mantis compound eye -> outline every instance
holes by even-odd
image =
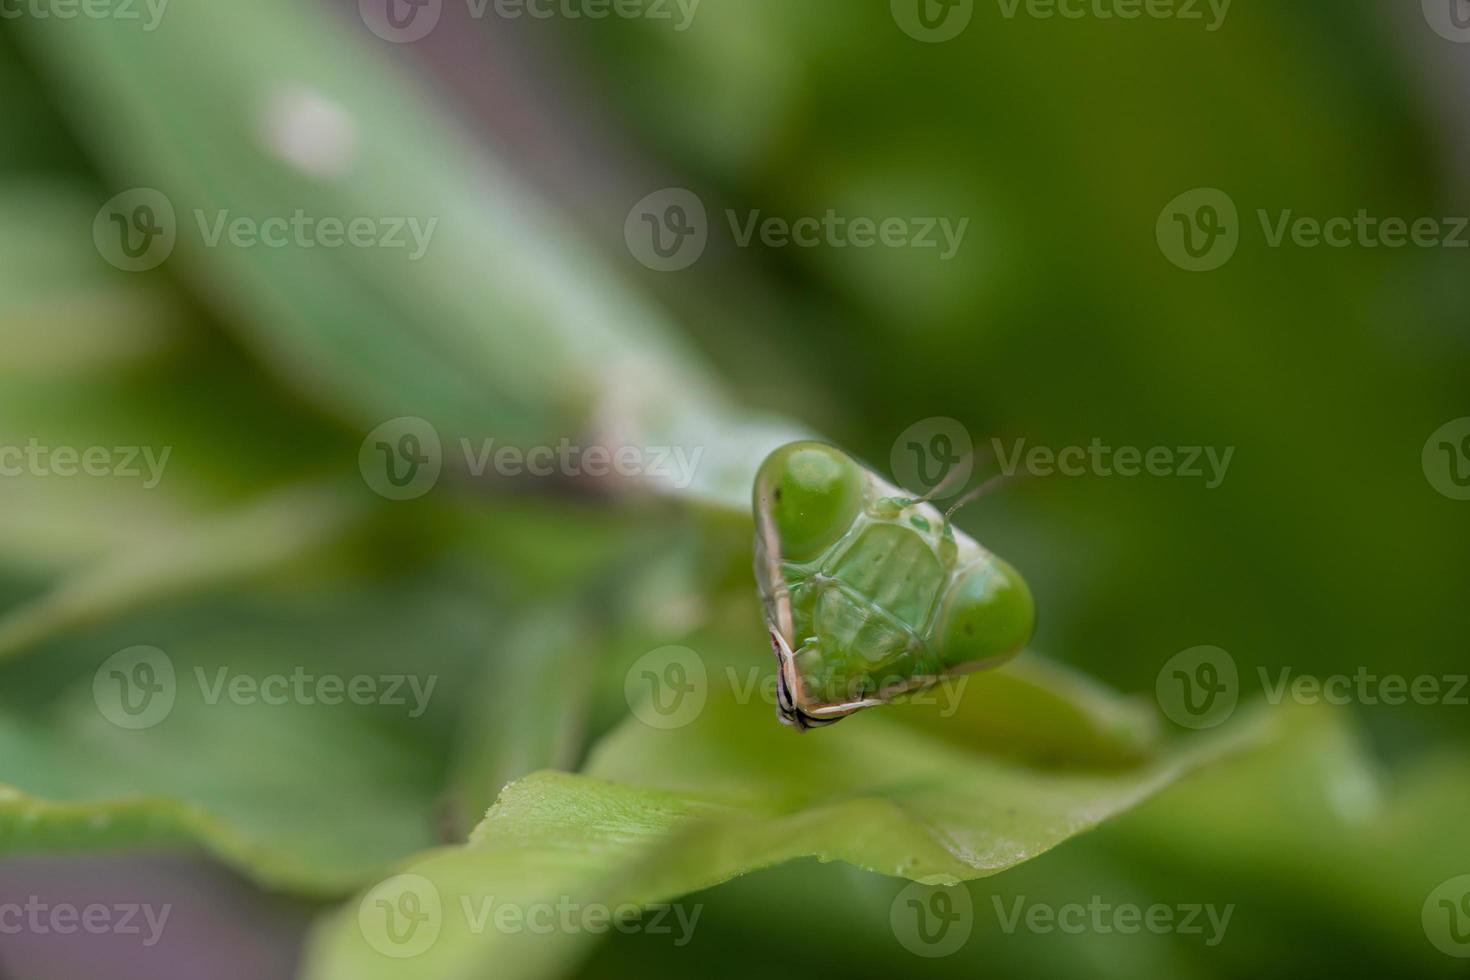
[[[1035,622],[1034,602],[1028,586],[1016,570],[999,558],[989,557],[961,572],[949,586],[940,610],[936,636],[938,651],[945,665],[977,664],[995,665],[1016,655],[1031,638]]]
[[[768,539],[778,544],[781,560],[801,562],[816,559],[849,531],[863,504],[864,477],[859,465],[835,447],[815,442],[797,442],[778,449],[763,463],[755,483],[754,498],[755,512],[763,530],[769,530]]]

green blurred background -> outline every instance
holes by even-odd
[[[0,477],[0,782],[56,801],[148,793],[196,798],[330,857],[324,885],[271,858],[264,888],[200,862],[148,872],[81,854],[55,866],[12,858],[13,888],[76,890],[153,876],[225,925],[186,934],[204,950],[268,950],[254,975],[290,975],[309,919],[365,872],[465,832],[499,784],[443,795],[479,751],[507,778],[523,773],[503,732],[463,734],[516,676],[505,641],[550,618],[601,651],[535,704],[587,701],[586,741],[623,714],[620,664],[701,624],[710,596],[750,587],[738,508],[748,456],[725,450],[772,416],[825,435],[886,473],[896,439],[922,419],[955,418],[982,444],[1234,447],[1226,479],[1088,477],[1027,480],[968,508],[958,522],[1027,574],[1041,613],[1035,648],[1120,690],[1151,696],[1161,667],[1179,650],[1214,644],[1238,662],[1245,700],[1261,693],[1260,673],[1464,675],[1470,624],[1470,504],[1440,492],[1422,457],[1431,433],[1470,412],[1470,252],[1464,248],[1270,247],[1257,213],[1418,219],[1470,213],[1470,133],[1463,110],[1470,46],[1440,35],[1415,3],[1234,4],[1223,20],[1040,18],[977,0],[967,28],[941,44],[910,37],[887,0],[701,0],[686,27],[654,18],[510,17],[445,0],[436,29],[412,43],[385,40],[357,4],[171,0],[154,30],[113,17],[0,19],[0,444],[172,446],[165,480]],[[1470,706],[1353,704],[1321,738],[1188,786],[1042,858],[970,888],[983,924],[959,955],[921,961],[893,941],[887,914],[901,881],[803,861],[700,893],[705,923],[690,946],[614,935],[581,968],[586,976],[801,973],[1063,976],[1466,975],[1424,937],[1418,901],[1439,881],[1469,872]],[[178,663],[329,664],[435,670],[443,693],[423,719],[364,709],[343,726],[305,710],[268,725],[230,710],[171,724],[145,749],[100,730],[87,699],[97,663],[137,642],[166,648]],[[411,414],[443,432],[551,442],[622,424],[646,440],[704,445],[718,485],[699,496],[453,477],[428,499],[395,505],[368,492],[357,469],[359,444],[376,425]],[[187,214],[194,207],[242,212],[438,216],[430,252],[204,248]],[[1236,923],[1218,948],[1185,935],[1006,935],[988,926],[991,894],[1038,900],[1236,903]],[[738,246],[724,214],[945,218],[970,222],[953,261],[924,249]],[[99,207],[134,186],[160,189],[180,213],[178,246],[158,269],[128,274],[105,262],[91,235]],[[689,269],[660,273],[640,263],[624,235],[631,208],[664,187],[691,189],[708,209],[709,247]],[[1161,210],[1192,188],[1221,188],[1239,209],[1239,248],[1214,272],[1181,270],[1155,239]],[[6,978],[100,975],[82,944],[0,937]],[[10,854],[99,846],[63,823],[34,835],[10,812],[0,836]],[[194,947],[109,963],[110,976],[194,976]],[[761,628],[727,639],[766,666]]]

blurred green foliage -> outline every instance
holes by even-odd
[[[390,45],[366,31],[351,3],[177,2],[155,33],[88,20],[0,22],[0,445],[171,445],[169,476],[151,491],[119,479],[0,478],[0,686],[0,851],[195,845],[266,886],[336,899],[436,844],[461,843],[505,783],[539,768],[591,770],[516,784],[522,790],[603,779],[638,826],[641,788],[673,793],[729,778],[744,806],[790,818],[810,777],[830,804],[862,792],[904,800],[902,762],[885,758],[872,786],[800,769],[871,739],[923,746],[914,772],[1002,772],[1030,788],[1137,779],[1173,751],[1127,701],[1056,672],[949,725],[906,707],[808,737],[788,785],[756,765],[787,733],[743,734],[767,704],[711,715],[686,747],[625,720],[624,671],[650,648],[693,640],[712,664],[769,664],[749,580],[742,474],[771,431],[819,430],[884,471],[898,433],[931,415],[958,418],[980,444],[1234,447],[1226,480],[1092,478],[1031,480],[970,508],[959,522],[1027,575],[1041,610],[1035,648],[1122,691],[1148,693],[1175,651],[1213,643],[1235,656],[1250,701],[1265,674],[1463,674],[1470,615],[1470,506],[1435,493],[1419,463],[1426,437],[1467,408],[1470,279],[1456,250],[1268,247],[1256,214],[1442,216],[1470,210],[1452,94],[1432,79],[1468,54],[1386,4],[1237,5],[1217,33],[1186,22],[1010,19],[980,3],[970,30],[940,46],[912,41],[880,2],[703,0],[689,28],[614,19],[459,23],[416,45]],[[1276,712],[1275,738],[1090,835],[969,888],[981,932],[953,958],[920,963],[894,941],[886,919],[901,882],[843,865],[796,861],[685,898],[708,905],[696,941],[684,949],[645,935],[461,953],[505,974],[592,974],[803,972],[1207,977],[1369,971],[1452,975],[1418,923],[1423,896],[1470,863],[1464,821],[1470,711],[1461,706],[1359,706]],[[672,501],[554,486],[474,482],[458,472],[427,500],[388,505],[357,479],[358,444],[385,418],[419,414],[445,433],[520,442],[591,437],[612,407],[635,439],[705,445],[713,477]],[[140,642],[166,648],[180,670],[408,672],[438,676],[440,695],[421,719],[375,707],[275,712],[189,702],[152,732],[117,732],[93,710],[92,674],[108,655]],[[207,249],[194,236],[158,271],[129,276],[103,263],[90,237],[97,208],[137,184],[164,189],[187,225],[190,211],[437,214],[435,250],[416,265],[391,252]],[[1095,894],[1114,901],[1235,903],[1231,940],[1213,948],[1187,936],[997,934],[990,899],[1085,903]],[[953,262],[919,250],[735,247],[725,213],[947,217],[971,222]],[[526,847],[526,886],[664,898],[808,849],[742,859],[719,834],[654,876],[615,847],[577,868]],[[666,184],[695,189],[710,210],[711,247],[691,270],[658,275],[635,262],[622,238],[629,207]],[[1153,238],[1161,207],[1190,187],[1224,188],[1241,209],[1242,246],[1222,270],[1191,274],[1172,266]],[[267,139],[273,114],[303,93],[322,96],[349,120],[356,168],[346,178],[304,172]],[[353,962],[355,898],[318,933],[319,975]],[[846,842],[835,826],[824,854],[902,852],[906,838]],[[417,858],[472,879],[483,852]],[[1105,808],[1037,841],[1027,858],[1112,813]]]

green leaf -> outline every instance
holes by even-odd
[[[923,730],[886,710],[860,714],[816,735],[797,736],[777,726],[768,706],[732,696],[742,685],[722,686],[716,669],[707,705],[688,727],[662,731],[632,718],[597,747],[583,774],[537,773],[509,786],[466,847],[433,852],[403,868],[412,878],[393,878],[321,925],[305,975],[312,980],[356,980],[393,975],[402,966],[384,929],[379,900],[392,902],[405,886],[438,896],[437,939],[412,962],[416,977],[462,977],[493,969],[498,977],[553,977],[583,953],[584,932],[533,935],[477,927],[475,917],[486,901],[521,906],[560,902],[641,906],[670,899],[776,863],[810,856],[931,883],[951,883],[991,875],[1031,858],[1141,801],[1197,766],[1266,736],[1270,726],[1259,716],[1185,743],[1133,767],[1042,769],[999,758],[981,738],[967,746]],[[970,706],[961,699],[959,725],[972,725],[982,699]]]
[[[457,522],[461,544],[516,570],[514,605],[532,609],[495,641],[496,656],[487,660],[461,734],[452,789],[457,815],[467,836],[507,784],[540,769],[575,770],[591,742],[627,717],[624,674],[643,652],[685,635],[708,618],[710,605],[700,564],[711,552],[708,538],[696,538],[687,521],[668,522],[667,515],[639,506],[638,541],[627,537],[624,516],[606,508],[596,522],[562,505],[554,509],[519,506]],[[559,572],[560,587],[552,588],[550,569]],[[529,581],[533,598],[521,597]]]
[[[643,482],[659,490],[744,510],[756,465],[768,450],[797,434],[788,422],[747,418],[736,411],[660,310],[624,281],[624,270],[643,272],[628,254],[610,263],[485,147],[475,145],[367,29],[343,30],[333,14],[287,0],[260,0],[250,4],[182,4],[152,33],[116,19],[24,23],[21,36],[67,94],[83,139],[121,188],[144,186],[163,192],[175,211],[179,242],[166,267],[187,277],[291,383],[319,404],[363,428],[400,416],[420,416],[434,424],[447,445],[489,437],[530,448],[577,432],[585,444],[674,446],[708,455],[687,485],[648,474]],[[238,247],[209,240],[217,220],[289,218],[299,213],[314,221],[374,216],[435,223],[422,256],[407,248]],[[327,145],[328,163],[302,161],[298,132],[310,126]],[[238,57],[240,51],[272,50],[270,60]]]
[[[1351,712],[1325,705],[1297,705],[1280,712],[1283,737],[1274,751],[1253,753],[1216,769],[1209,778],[1178,787],[1119,827],[1115,836],[1131,853],[1196,877],[1229,880],[1283,916],[1351,923],[1354,935],[1378,938],[1397,955],[1445,965],[1439,952],[1426,943],[1419,912],[1428,894],[1444,880],[1470,870],[1470,826],[1463,817],[1470,807],[1470,756],[1458,750],[1423,757],[1392,775],[1366,749]]]
[[[74,574],[42,597],[0,615],[0,661],[18,655],[58,635],[167,598],[234,581],[277,568],[335,540],[365,514],[362,503],[336,482],[287,488],[234,512],[173,530],[149,545],[126,551]]]
[[[97,205],[81,182],[13,178],[0,185],[0,342],[7,354],[0,373],[16,380],[81,374],[138,364],[180,344],[186,306],[156,282],[126,277],[100,262],[90,236],[77,233],[90,227]]]
[[[198,848],[265,886],[330,898],[350,889],[404,853],[433,843],[428,818],[433,782],[404,775],[425,767],[422,759],[392,738],[356,723],[342,724],[318,711],[279,711],[269,720],[224,705],[176,709],[164,731],[117,734],[90,705],[76,704],[65,721],[34,725],[0,716],[0,751],[6,756],[0,792],[0,854],[152,847]]]
[[[486,664],[485,675],[478,682],[478,709],[470,714],[459,749],[454,778],[456,814],[465,829],[476,824],[506,784],[537,769],[573,769],[581,755],[598,662],[602,651],[585,610],[570,602],[536,610],[504,638],[499,656]]]
[[[1001,669],[960,678],[964,710],[951,717],[911,704],[893,705],[894,717],[948,743],[969,748],[984,745],[988,751],[1041,767],[1126,766],[1143,762],[1159,749],[1160,725],[1155,705],[1141,697],[1122,697],[1087,675],[1028,651]]]
[[[236,594],[227,600],[164,607],[48,647],[46,655],[13,661],[0,668],[0,817],[0,854],[167,844],[200,849],[265,886],[318,895],[338,895],[382,873],[388,865],[441,840],[436,813],[457,720],[469,708],[470,685],[498,622],[494,604],[480,587],[440,573],[386,581],[316,582],[306,596],[279,590]],[[105,668],[114,653],[139,645],[156,647],[172,666],[174,699],[151,727],[131,728],[119,724],[118,695]],[[349,698],[352,683],[372,685]]]

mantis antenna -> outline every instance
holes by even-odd
[[[972,449],[969,454],[969,467],[954,466],[949,471],[938,483],[924,495],[916,499],[914,503],[928,503],[934,500],[948,495],[954,488],[957,476],[962,473],[967,474],[973,472],[974,466],[987,464],[993,461],[993,452],[989,449],[984,449],[978,452]]]
[[[964,507],[991,492],[1018,479],[1016,474],[1001,473],[990,478],[973,490],[963,496],[944,513],[944,525],[949,525],[954,514]]]

